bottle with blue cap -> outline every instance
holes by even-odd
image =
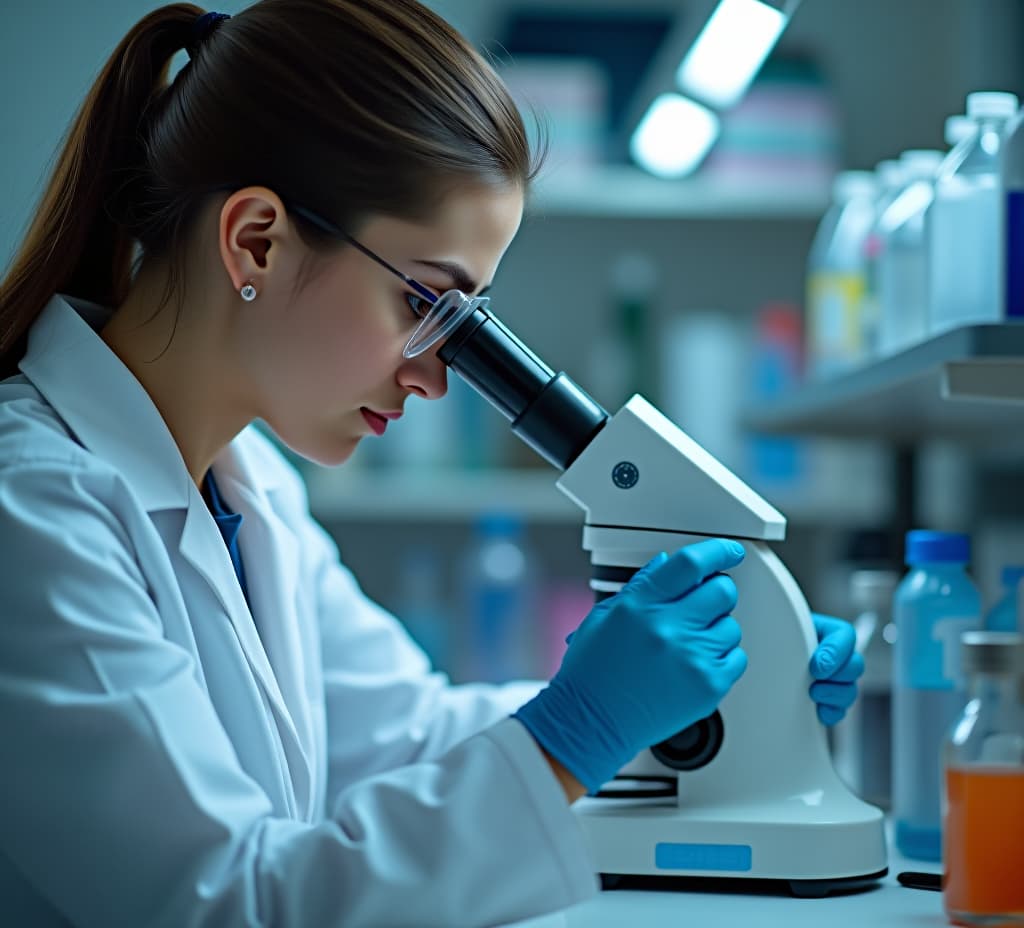
[[[1003,595],[991,608],[985,616],[984,627],[988,631],[1011,632],[1024,631],[1020,624],[1020,612],[1024,595],[1024,565],[1006,565],[1001,572],[1001,583],[1003,587]]]
[[[960,661],[960,635],[981,627],[981,595],[966,569],[970,556],[970,541],[967,534],[918,530],[906,534],[906,560],[909,570],[895,591],[893,608],[896,637],[894,648],[892,808],[896,847],[907,858],[940,861],[942,856],[940,752],[948,730],[960,712],[965,698]]]

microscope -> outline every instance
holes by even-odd
[[[439,357],[511,421],[512,431],[561,472],[556,486],[584,511],[583,546],[592,560],[591,586],[598,600],[612,596],[653,556],[712,536],[738,539],[746,549],[745,561],[730,573],[740,592],[734,616],[741,626],[749,667],[713,714],[636,756],[602,792],[574,804],[596,867],[607,887],[634,878],[688,878],[781,880],[795,896],[815,896],[871,884],[888,872],[882,811],[855,797],[834,772],[823,728],[809,696],[809,660],[817,642],[808,605],[793,577],[768,544],[785,538],[785,518],[640,395],[635,395],[612,417],[565,374],[551,370],[484,306],[461,322],[438,351]]]

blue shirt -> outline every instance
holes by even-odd
[[[235,572],[246,600],[248,603],[248,593],[244,570],[237,538],[243,519],[242,515],[231,512],[222,499],[213,476],[212,470],[208,470],[203,485],[203,495],[226,544]]]

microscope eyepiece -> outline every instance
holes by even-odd
[[[563,470],[570,465],[607,421],[608,413],[564,373],[555,373],[490,312],[481,307],[458,326],[438,352],[438,356],[511,421],[513,431],[551,464]]]

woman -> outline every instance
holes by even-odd
[[[439,400],[447,388],[428,309],[433,296],[455,288],[479,296],[517,230],[534,170],[520,116],[495,74],[451,27],[413,0],[263,0],[233,18],[174,3],[143,18],[114,51],[75,120],[37,215],[0,291],[0,584],[5,602],[0,619],[0,910],[9,924],[128,926],[491,924],[529,917],[585,899],[597,885],[568,805],[639,752],[711,712],[745,667],[728,570],[743,557],[737,545],[714,539],[656,559],[581,624],[551,685],[454,686],[431,668],[394,619],[364,597],[309,512],[302,482],[251,423],[260,418],[296,453],[323,464],[341,464],[365,435],[382,432],[410,395]],[[831,722],[852,699],[859,666],[848,627],[835,626],[815,653],[819,715]],[[167,87],[168,61],[184,47],[192,59]]]

